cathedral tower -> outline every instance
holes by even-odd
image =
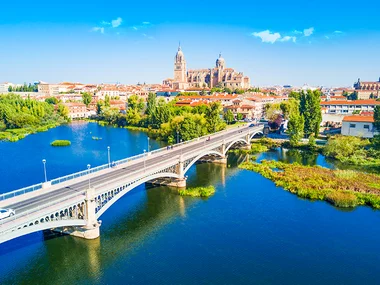
[[[177,53],[175,57],[174,70],[174,81],[177,82],[186,82],[186,61],[180,45],[179,45]]]

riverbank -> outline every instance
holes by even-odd
[[[245,162],[240,165],[239,168],[257,172],[274,182],[276,186],[281,187],[290,192],[302,198],[313,200],[324,200],[338,207],[351,208],[360,205],[367,205],[380,210],[380,176],[375,174],[371,174],[349,170],[333,170],[316,166],[307,166],[296,164],[291,164],[275,161],[267,161],[263,160],[261,163],[251,162]]]

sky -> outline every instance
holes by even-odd
[[[380,24],[379,18],[380,2],[375,0],[351,1],[320,0],[258,1],[254,0],[226,1],[110,1],[39,1],[5,1],[1,4],[0,29],[0,82],[18,83],[40,81],[55,83],[66,81],[88,83],[161,83],[164,78],[173,78],[174,58],[180,41],[189,69],[214,67],[218,56],[221,52],[227,65],[250,76],[252,86],[285,85],[351,86],[359,77],[363,81],[378,81],[380,76]]]

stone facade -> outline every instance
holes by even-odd
[[[225,60],[220,54],[218,59],[216,61],[216,65],[214,68],[193,70],[186,70],[186,61],[181,47],[179,46],[175,59],[174,66],[174,79],[172,83],[172,88],[183,90],[191,88],[200,88],[225,87],[233,90],[238,89],[248,89],[250,86],[250,78],[246,76],[241,72],[238,72],[231,68],[226,68]]]
[[[358,94],[358,99],[368,99],[379,98],[380,96],[380,77],[378,82],[361,82],[359,77],[357,82],[353,85]]]

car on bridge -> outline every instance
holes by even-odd
[[[15,211],[11,209],[0,209],[0,220],[3,219],[7,218],[11,216],[15,215]]]

